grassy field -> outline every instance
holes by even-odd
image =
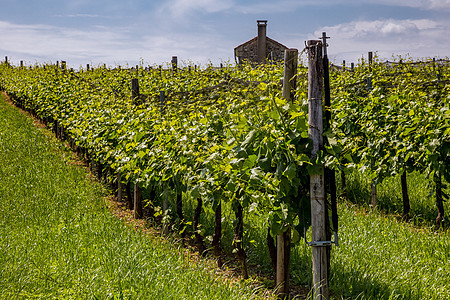
[[[71,163],[72,154],[55,140],[45,134],[45,130],[35,128],[31,120],[6,103],[2,97],[0,103],[0,299],[7,299],[243,299],[256,298],[250,288],[235,282],[231,283],[212,275],[203,262],[190,263],[181,249],[146,235],[127,226],[111,214],[104,201],[107,192],[90,178],[84,169]]]
[[[72,163],[72,153],[45,134],[45,130],[35,128],[30,120],[0,99],[0,299],[71,299],[246,299],[259,297],[248,286],[235,281],[224,281],[224,277],[215,277],[206,269],[204,261],[189,262],[180,246],[169,244],[128,227],[111,214],[105,203],[106,190],[92,180],[84,169]],[[369,191],[369,179],[356,172],[348,177],[349,201],[339,203],[340,223],[340,246],[333,247],[330,285],[334,299],[450,299],[450,230],[435,229],[431,224],[436,215],[433,200],[425,175],[415,173],[408,176],[413,219],[410,223],[396,221],[398,212],[401,207],[400,179],[396,178],[388,179],[379,186],[380,209],[372,212],[368,207]],[[249,263],[257,269],[270,273],[270,263],[266,245],[266,217],[247,212],[245,219],[245,243]],[[292,280],[295,285],[308,288],[311,282],[311,249],[302,241],[292,249]],[[224,205],[224,233],[223,246],[231,254],[234,215],[229,207]],[[213,212],[202,214],[202,228],[207,236],[212,234]],[[192,217],[195,203],[186,199],[184,210],[188,218]],[[446,202],[446,212],[450,211],[450,204]],[[266,286],[272,287],[269,279]]]

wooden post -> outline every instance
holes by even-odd
[[[165,192],[164,194],[163,203],[163,208],[162,206],[163,212],[163,223],[162,230],[164,235],[168,235],[169,233],[169,224],[167,223],[166,216],[168,209],[168,196]]]
[[[443,202],[444,200],[442,190],[442,185],[443,187],[442,180],[442,176],[440,173],[434,175],[435,186],[436,204],[438,210],[438,214],[436,220],[436,225],[440,227],[441,226],[444,219],[445,214]]]
[[[7,66],[8,62],[8,58],[9,57],[5,56],[5,63]]]
[[[89,71],[90,69],[90,65],[88,63],[86,66],[86,70]]]
[[[221,200],[219,197],[217,205],[215,209],[214,224],[214,230],[212,242],[211,241],[211,246],[213,249],[215,257],[216,257],[217,267],[220,268],[224,265],[223,264],[221,257],[221,249],[222,227],[222,209]]]
[[[122,179],[121,172],[118,172],[117,175],[117,199],[119,202],[122,201]]]
[[[131,86],[132,100],[133,104],[138,105],[139,103],[139,83],[137,78],[133,78],[131,81]]]
[[[322,165],[319,172],[310,176],[311,219],[312,233],[312,261],[313,283],[313,299],[320,300],[329,298],[328,283],[327,249],[320,244],[321,241],[326,241],[326,209],[324,178],[324,169]],[[323,148],[323,118],[322,105],[323,83],[322,41],[313,40],[309,40],[307,44],[308,54],[308,95],[309,117],[308,121],[309,127],[309,136],[313,142],[312,161],[317,157],[317,152]]]
[[[166,217],[168,209],[168,197],[167,193],[164,193],[163,203],[162,207],[163,206],[163,232],[164,235],[168,235],[169,233],[169,225],[167,222]],[[165,97],[165,93],[164,91],[160,91],[160,110],[162,117],[165,113],[165,103],[166,105]]]
[[[325,197],[326,205],[330,207],[331,211],[332,228],[337,236],[338,230],[337,198],[336,185],[336,175],[334,170],[328,167],[324,169],[325,181]],[[323,61],[324,102],[325,106],[325,130],[331,130],[331,94],[330,90],[329,67],[329,62],[327,52],[327,38],[326,32],[322,32]],[[326,233],[326,240],[331,242],[331,234],[328,209],[325,209]],[[327,246],[326,250],[327,252],[327,270],[329,272],[331,263],[330,259],[331,257],[331,246]],[[329,146],[329,142],[327,138],[324,142]],[[329,273],[328,273],[327,277],[329,277]],[[329,196],[329,202],[328,199],[328,194]]]
[[[172,56],[172,61],[171,59],[173,73],[176,73],[177,71],[177,56]]]
[[[374,179],[372,179],[371,184],[371,206],[374,208],[378,207],[377,206],[377,191],[376,180]],[[372,59],[373,55],[372,52],[368,52],[368,58],[369,68],[369,72],[371,72],[372,68]],[[372,89],[372,79],[373,78],[369,77],[367,79],[367,90],[370,94],[370,92]],[[375,161],[372,157],[371,166],[374,167],[375,163]]]
[[[276,248],[277,246],[276,277],[277,294],[281,297],[286,297],[289,293],[289,275],[290,253],[290,246],[291,232],[289,227],[287,227],[285,232],[278,234],[276,239],[277,241]],[[284,72],[282,96],[292,103],[294,100],[294,93],[296,82],[296,78],[298,58],[298,49],[286,49],[284,56]]]
[[[294,101],[294,96],[296,85],[296,77],[298,61],[298,49],[286,49],[284,56],[284,72],[283,83],[282,96],[289,101],[292,102]]]
[[[142,191],[140,187],[135,182],[134,187],[134,218],[137,219],[141,219],[143,216],[142,197]]]
[[[21,60],[20,63],[20,68],[23,68],[24,64],[23,60]]]
[[[407,173],[405,169],[401,175],[401,184],[402,192],[403,212],[402,217],[404,220],[408,220],[409,219],[410,207],[410,202],[408,192],[407,177]]]
[[[371,206],[374,208],[378,207],[377,206],[377,187],[375,181],[375,179],[372,179],[371,184]]]

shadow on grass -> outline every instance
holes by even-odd
[[[410,221],[419,226],[434,226],[437,214],[437,210],[433,190],[434,186],[424,175],[417,172],[408,173],[408,190],[411,208],[410,215]],[[377,209],[385,214],[394,215],[400,220],[403,212],[402,195],[400,180],[400,176],[385,179],[382,183],[377,185],[377,195],[378,205]],[[354,172],[347,176],[347,201],[368,208],[370,207],[371,195],[371,189],[369,175]],[[444,204],[446,214],[450,213],[450,202],[446,201]],[[444,228],[450,226],[448,220],[444,220]]]
[[[399,299],[418,300],[423,299],[421,295],[413,294],[411,288],[407,294],[402,294],[398,291],[379,281],[375,275],[358,268],[354,269],[339,262],[333,262],[331,272],[330,287],[336,299],[356,299],[360,300],[364,299],[383,300]]]

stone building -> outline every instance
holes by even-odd
[[[264,63],[267,61],[278,61],[284,59],[284,51],[289,48],[282,44],[268,37],[267,36],[267,20],[257,20],[258,31],[258,35],[252,39],[234,48],[235,60],[238,65],[246,61],[254,63]]]

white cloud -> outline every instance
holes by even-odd
[[[384,20],[364,21],[355,21],[322,28],[309,37],[314,40],[324,31],[332,38],[328,41],[330,45],[329,52],[337,60],[357,61],[361,56],[369,51],[378,52],[378,55],[384,59],[389,59],[393,55],[409,55],[416,58],[440,56],[444,57],[449,55],[450,43],[441,37],[445,36],[450,28],[450,22],[442,23],[427,19],[411,19],[403,20],[388,19]]]
[[[106,18],[105,16],[101,16],[96,14],[69,14],[67,15],[57,15],[57,17],[61,17],[66,18],[66,17],[71,18]]]
[[[258,3],[248,4],[240,4],[235,6],[235,11],[246,14],[259,14],[276,13],[289,12],[298,8],[298,7],[302,7],[308,5],[319,5],[324,4],[322,0],[313,1],[283,0],[279,1],[259,1]]]
[[[236,4],[237,10],[243,13],[251,13],[256,14],[256,13],[279,12],[287,12],[300,7],[311,6],[315,6],[344,5],[349,6],[354,5],[356,1],[358,5],[371,4],[390,6],[395,6],[417,8],[428,10],[450,10],[450,0],[357,0],[359,1],[351,0],[304,0],[300,1],[296,0],[274,0],[270,1],[259,1],[253,4]]]
[[[414,8],[418,8],[426,10],[450,10],[450,0],[359,0],[358,3],[359,5],[366,4],[374,4],[390,6],[409,7]],[[356,2],[353,0],[337,0],[332,3],[335,4],[343,4],[350,5]],[[318,4],[324,4],[329,3],[332,1],[326,0],[316,0],[315,3]]]
[[[209,13],[213,13],[227,10],[231,8],[234,4],[232,0],[170,0],[161,7],[161,11],[169,11],[172,16],[177,17],[188,15],[193,12],[200,11]]]
[[[42,25],[23,25],[0,21],[0,35],[2,39],[0,46],[0,53],[4,53],[13,61],[17,62],[21,60],[32,63],[36,62],[40,63],[59,60],[66,60],[70,67],[78,67],[87,63],[112,65],[129,63],[133,65],[143,59],[146,64],[159,64],[170,61],[172,55],[177,55],[180,61],[189,60],[196,64],[206,64],[210,60],[217,63],[222,59],[231,59],[233,46],[226,39],[218,39],[216,34],[193,33],[189,34],[183,33],[167,33],[159,30],[159,34],[149,33],[145,35],[130,37],[131,31],[127,28],[93,27],[81,30],[62,27]]]
[[[425,1],[425,4],[431,9],[435,9],[435,10],[439,9],[450,10],[450,0],[428,0],[430,1]]]
[[[122,41],[126,39],[125,31],[119,29],[113,30],[106,30],[99,27],[83,30],[52,26],[36,24],[34,25],[23,25],[0,21],[0,36],[2,36],[2,43],[0,46],[1,51],[15,56],[21,60],[47,60],[70,59],[74,63],[86,63],[92,60],[105,57],[115,49],[119,49],[127,45]]]

